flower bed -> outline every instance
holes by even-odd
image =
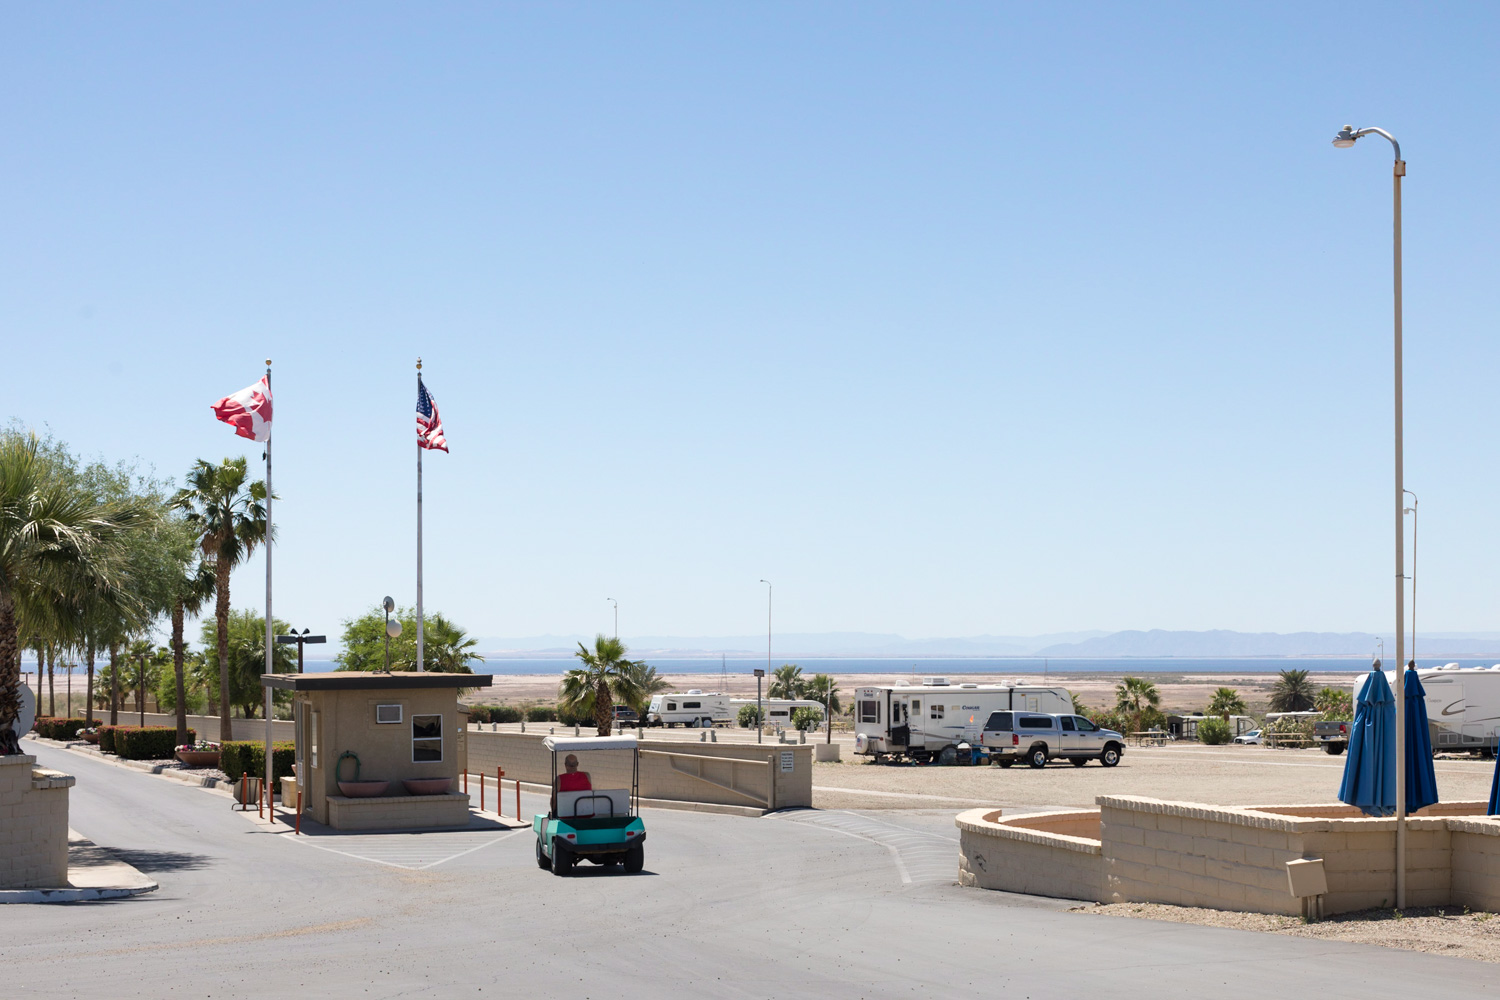
[[[219,743],[209,741],[197,740],[177,747],[175,753],[177,760],[191,768],[218,768],[221,760],[221,747]]]

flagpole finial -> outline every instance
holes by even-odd
[[[416,363],[416,367],[419,372],[422,368],[422,360],[419,356]]]
[[[265,361],[267,368],[271,367],[272,363],[272,359],[268,358]]]

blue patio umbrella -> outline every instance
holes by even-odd
[[[1425,700],[1425,691],[1415,668],[1410,666],[1405,673],[1405,699],[1406,773],[1405,792],[1407,813],[1413,813],[1425,806],[1437,803],[1439,799],[1434,771],[1432,746]]]
[[[1347,759],[1338,798],[1372,816],[1391,816],[1396,812],[1395,698],[1382,670],[1377,668],[1369,673],[1358,694],[1354,719],[1350,727]]]
[[[1492,782],[1492,786],[1486,815],[1500,815],[1500,753],[1496,753],[1496,772]]]

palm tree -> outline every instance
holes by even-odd
[[[471,660],[484,661],[484,657],[473,651],[478,647],[478,640],[468,636],[464,630],[439,613],[434,613],[424,621],[424,669],[432,672],[473,673],[468,664]]]
[[[1072,712],[1074,715],[1087,717],[1088,709],[1081,700],[1078,694],[1070,692],[1070,696],[1072,707]]]
[[[216,587],[216,573],[213,563],[199,560],[193,569],[187,570],[186,565],[191,563],[191,551],[185,562],[184,569],[173,582],[174,592],[171,605],[171,649],[175,683],[176,743],[181,746],[187,742],[187,705],[184,662],[185,656],[184,627],[186,615],[198,615]]]
[[[643,726],[653,695],[670,690],[672,684],[658,674],[657,669],[642,661],[631,661],[631,666],[626,670],[634,696],[627,703],[637,714],[637,727]]]
[[[1314,693],[1307,670],[1290,669],[1280,671],[1278,679],[1273,687],[1269,705],[1273,712],[1295,712],[1312,710],[1315,700]]]
[[[172,498],[172,506],[185,512],[186,519],[197,531],[204,560],[214,566],[215,582],[218,662],[220,675],[219,702],[222,741],[232,741],[229,653],[230,575],[232,570],[253,553],[256,547],[267,540],[266,500],[267,493],[264,481],[248,482],[247,463],[244,457],[226,459],[218,466],[199,459],[187,477],[187,485]]]
[[[842,710],[838,695],[838,686],[836,681],[831,675],[820,673],[813,675],[804,688],[804,696],[811,700],[819,701],[824,705],[826,730],[826,743],[831,743],[831,726],[833,715]]]
[[[567,672],[559,688],[559,708],[578,714],[593,714],[599,736],[610,736],[613,719],[613,697],[627,704],[636,700],[632,674],[637,668],[636,663],[625,659],[626,647],[619,639],[597,634],[592,651],[580,643],[576,654],[582,665]]]
[[[774,670],[768,692],[768,698],[793,700],[802,698],[807,681],[802,677],[800,665],[786,664]]]
[[[1157,708],[1160,703],[1160,693],[1154,684],[1143,678],[1125,676],[1116,688],[1117,700],[1116,710],[1131,717],[1133,729],[1139,731],[1141,727],[1141,720],[1148,708]]]
[[[102,589],[112,588],[115,582],[108,557],[119,535],[138,522],[141,511],[132,503],[100,502],[94,495],[75,489],[50,461],[39,455],[36,435],[12,433],[0,434],[0,756],[20,753],[15,724],[20,712],[20,672],[17,597],[36,585],[54,587],[65,578],[84,579]]]
[[[1246,705],[1235,689],[1220,686],[1213,694],[1205,714],[1219,716],[1227,722],[1231,715],[1240,714],[1246,712]]]

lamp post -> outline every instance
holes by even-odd
[[[310,629],[304,629],[300,634],[293,628],[289,634],[281,634],[276,636],[276,642],[286,644],[297,643],[298,673],[304,672],[304,644],[320,644],[326,642],[326,635],[309,635]],[[387,637],[387,658],[389,638]]]
[[[393,598],[386,596],[383,601],[386,622],[385,627],[385,672],[390,674],[390,640],[400,636],[402,629],[400,622],[389,617],[395,606]]]
[[[1396,776],[1396,909],[1406,906],[1406,875],[1404,861],[1406,834],[1405,772],[1404,599],[1404,528],[1402,356],[1402,179],[1406,173],[1406,163],[1402,158],[1399,143],[1389,132],[1379,128],[1355,129],[1347,124],[1331,141],[1338,148],[1352,148],[1361,137],[1373,134],[1388,139],[1394,150],[1393,183],[1393,292],[1394,340],[1394,467],[1395,565],[1396,723],[1395,728]]]
[[[1409,490],[1404,490],[1404,494],[1412,497],[1412,506],[1404,509],[1403,513],[1410,513],[1413,517],[1413,536],[1411,586],[1411,597],[1412,601],[1411,616],[1411,639],[1409,657],[1411,667],[1415,668],[1416,625],[1417,613],[1417,552],[1418,510],[1419,502],[1416,494]]]
[[[766,670],[769,674],[772,670],[772,606],[773,588],[771,582],[762,578],[759,582],[766,584],[768,588],[768,603],[767,618],[768,622],[767,631],[767,665]]]
[[[762,712],[762,682],[767,671],[758,668],[754,670],[754,675],[757,681],[757,721],[756,719],[757,741],[758,744],[762,742],[763,719]]]
[[[614,605],[614,630],[613,635],[615,639],[618,639],[618,601],[613,598],[606,598]]]

